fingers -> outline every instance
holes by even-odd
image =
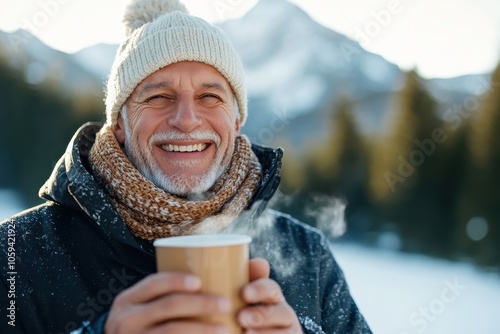
[[[261,334],[270,333],[276,334],[283,333],[302,333],[301,327],[295,312],[287,302],[284,297],[281,289],[277,282],[268,278],[259,278],[247,284],[242,290],[242,298],[244,302],[251,305],[242,309],[238,315],[238,321],[242,327],[246,329],[246,334],[257,333]]]
[[[285,303],[273,305],[261,305],[248,307],[241,311],[238,316],[238,322],[245,328],[249,329],[288,328],[295,324],[296,318],[295,313],[289,305]]]
[[[225,298],[218,296],[207,294],[174,294],[169,296],[165,296],[143,306],[142,311],[129,315],[127,321],[136,323],[153,324],[158,324],[173,319],[189,318],[210,315],[220,315],[229,312],[231,307],[229,301]]]
[[[268,304],[275,304],[285,302],[285,299],[283,295],[280,287],[276,281],[266,278],[261,278],[257,280],[252,282],[251,282],[245,286],[242,290],[242,297],[245,302],[249,304],[263,303]]]
[[[262,258],[254,258],[249,261],[249,280],[252,281],[256,280],[260,278],[268,278],[270,274],[270,269],[269,262],[266,260]]]
[[[115,305],[144,303],[156,298],[159,296],[175,291],[195,292],[201,288],[201,281],[197,276],[189,274],[170,272],[164,272],[151,275],[147,277],[128,289],[119,294],[115,300]]]
[[[301,334],[305,333],[302,330],[298,331],[294,329],[288,328],[274,328],[270,329],[246,329],[245,334],[296,334]]]
[[[147,277],[135,285],[119,294],[115,299],[113,303],[105,325],[106,334],[121,333],[147,333],[151,331],[156,331],[158,327],[169,329],[161,333],[170,333],[171,329],[188,324],[190,328],[198,328],[208,326],[211,330],[196,330],[192,333],[210,333],[219,333],[220,327],[212,324],[197,322],[194,318],[209,315],[217,315],[227,313],[231,306],[227,298],[206,293],[199,293],[200,285],[200,279],[190,274],[180,273],[158,273]],[[172,332],[191,333],[190,331],[176,331]]]
[[[185,320],[187,321],[183,321],[169,322],[156,327],[152,330],[147,332],[147,334],[161,334],[172,333],[193,334],[197,334],[201,333],[206,334],[230,334],[226,327],[217,324],[203,323],[194,322]]]
[[[228,299],[221,296],[200,292],[201,282],[199,278],[191,274],[169,272],[150,275],[133,286],[121,292],[114,300],[105,325],[106,334],[171,333],[181,333],[186,334],[197,333],[218,334],[227,333],[227,329],[221,325],[209,323],[199,320],[200,317],[227,314],[230,310],[231,306]],[[249,264],[249,276],[251,280],[241,291],[241,296],[244,302],[249,305],[243,308],[238,316],[238,320],[248,333],[301,333],[300,323],[293,310],[286,302],[279,285],[273,280],[269,279],[269,263],[263,259],[257,258],[251,260]]]

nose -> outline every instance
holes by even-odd
[[[173,114],[169,117],[168,121],[169,125],[175,127],[179,130],[187,133],[193,131],[194,129],[202,124],[202,120],[198,114],[195,109],[195,105],[193,99],[186,96],[180,96],[178,100],[177,107]]]

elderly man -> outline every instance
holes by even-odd
[[[371,333],[351,297],[342,273],[331,254],[327,242],[321,233],[285,215],[264,208],[278,187],[282,151],[252,145],[239,131],[247,116],[246,94],[242,64],[223,31],[198,18],[188,15],[184,7],[176,1],[137,0],[128,6],[125,18],[128,36],[118,50],[107,86],[106,109],[106,125],[88,124],[78,130],[51,176],[39,193],[47,202],[4,221],[0,226],[0,239],[2,247],[0,292],[2,299],[1,333],[222,333],[228,332],[222,325],[195,320],[202,315],[214,315],[228,312],[229,304],[222,296],[200,293],[201,280],[193,275],[178,272],[156,273],[153,240],[164,237],[201,233],[235,231],[252,235],[250,281],[240,292],[246,306],[239,312],[237,321],[249,333]]]

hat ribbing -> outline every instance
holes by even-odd
[[[247,114],[247,96],[243,66],[240,59],[225,33],[219,28],[214,26],[200,18],[189,15],[185,7],[176,0],[134,0],[127,8],[124,19],[128,37],[118,48],[108,81],[106,95],[106,108],[107,124],[116,124],[118,114],[122,106],[138,84],[149,75],[166,66],[181,61],[196,61],[205,63],[212,66],[225,77],[235,94],[240,115],[241,125],[245,122]]]

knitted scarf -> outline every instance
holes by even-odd
[[[95,173],[105,185],[111,202],[133,234],[143,239],[151,241],[165,237],[201,233],[215,233],[225,228],[247,207],[258,189],[262,176],[261,166],[252,150],[248,139],[244,136],[237,137],[235,141],[235,147],[232,159],[228,168],[208,192],[207,200],[193,201],[165,192],[144,177],[132,164],[119,144],[111,128],[106,124],[97,135],[89,157],[90,162]]]

